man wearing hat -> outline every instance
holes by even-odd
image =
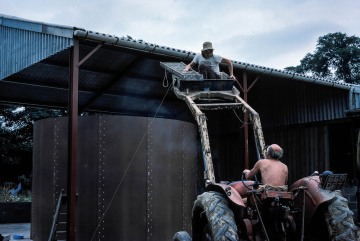
[[[234,80],[236,79],[234,75],[233,74],[233,66],[231,60],[225,58],[218,55],[214,55],[213,52],[212,42],[204,42],[203,45],[203,49],[201,50],[201,54],[196,54],[193,60],[185,67],[184,71],[188,71],[196,64],[198,64],[198,72],[204,76],[204,79],[219,79],[221,78],[219,65],[220,63],[224,63],[228,65],[229,72],[230,76],[230,78]]]

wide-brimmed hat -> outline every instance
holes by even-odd
[[[205,42],[203,43],[203,47],[202,51],[209,50],[214,50],[212,46],[212,43],[210,42]]]

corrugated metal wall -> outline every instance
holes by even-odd
[[[323,124],[305,125],[301,125],[289,127],[276,127],[264,129],[264,133],[266,144],[270,144],[275,143],[280,145],[284,150],[283,162],[288,165],[289,171],[289,183],[292,183],[298,179],[311,174],[315,171],[322,172],[326,170],[338,171],[344,171],[337,168],[337,163],[345,161],[347,150],[343,149],[331,150],[331,146],[338,146],[339,142],[344,142],[344,139],[338,139],[331,130],[343,125],[341,123],[333,124],[321,123]],[[241,174],[245,167],[244,150],[244,130],[241,123],[231,116],[230,111],[227,117],[232,120],[223,122],[221,117],[214,118],[212,115],[208,115],[209,129],[216,125],[220,128],[224,127],[222,132],[210,132],[212,153],[214,162],[219,162],[221,173],[221,180],[234,181],[241,179]],[[251,169],[258,159],[251,126],[249,126],[249,165]],[[227,126],[234,126],[238,124],[238,130],[233,130],[227,129]],[[331,158],[334,151],[343,158]],[[346,133],[345,138],[350,138],[350,127],[347,127],[348,132]],[[351,163],[346,166],[351,168]],[[352,173],[348,172],[350,178]]]
[[[275,143],[279,144],[284,150],[284,154],[282,160],[284,163],[288,165],[289,171],[289,183],[292,183],[302,177],[310,175],[315,171],[321,172],[329,169],[330,164],[329,155],[329,127],[325,125],[320,125],[316,126],[304,126],[300,127],[269,129],[265,130],[266,139],[268,144]]]
[[[275,79],[259,80],[248,95],[250,105],[259,113],[263,129],[266,144],[276,143],[282,146],[285,152],[283,160],[289,167],[289,183],[317,171],[331,170],[336,171],[336,165],[331,165],[340,160],[332,158],[333,152],[330,147],[339,145],[342,141],[337,138],[336,133],[331,131],[339,126],[345,126],[347,133],[343,138],[351,139],[351,126],[345,112],[348,108],[348,90],[321,85],[311,85],[293,80]],[[239,180],[244,166],[244,145],[243,112],[237,112],[237,117],[232,111],[206,112],[210,135],[214,160],[219,160],[223,180]],[[251,123],[249,123],[249,164],[251,168],[257,160]],[[343,148],[337,152],[345,157],[347,151]]]
[[[310,85],[306,83],[293,80],[275,79],[259,80],[251,91],[250,90],[248,103],[259,113],[263,127],[269,127],[291,125],[311,123],[345,118],[345,110],[349,109],[348,105],[349,95],[348,90],[322,85]]]
[[[0,79],[2,79],[44,59],[73,45],[72,33],[71,29],[56,27],[29,22],[24,22],[14,19],[2,18],[0,15]]]

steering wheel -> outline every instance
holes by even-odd
[[[245,173],[242,173],[242,176],[241,180],[243,184],[248,190],[252,191],[254,189],[249,188],[252,187],[255,189],[256,189],[260,186],[258,185],[262,185],[263,184],[259,182],[256,175],[254,177],[255,180],[253,184],[248,184],[250,185],[245,184]]]

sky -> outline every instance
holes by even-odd
[[[47,23],[77,27],[96,32],[118,36],[130,36],[134,39],[150,43],[198,53],[202,49],[202,42],[209,41],[213,42],[214,53],[233,60],[278,69],[299,65],[302,58],[307,54],[315,51],[318,38],[330,33],[340,32],[348,35],[360,37],[360,0],[355,0],[0,0],[0,15],[8,15]]]

